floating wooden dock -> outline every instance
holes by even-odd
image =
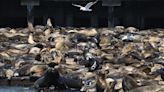
[[[32,86],[34,82],[29,80],[31,79],[28,77],[12,77],[11,80],[9,80],[6,78],[0,78],[0,86]]]
[[[32,87],[33,83],[34,85],[34,80],[36,79],[32,79],[28,76],[26,77],[13,77],[11,78],[13,79],[9,80],[6,78],[2,78],[1,76],[0,81],[0,86],[8,86],[6,87],[14,86],[15,87],[16,86],[21,87],[19,86],[24,87],[30,87],[28,88]],[[81,92],[77,90],[72,90],[68,89],[64,90],[57,90],[45,88],[43,88],[36,90],[34,88],[34,91],[39,92]]]

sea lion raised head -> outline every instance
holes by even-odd
[[[131,33],[139,31],[138,30],[138,29],[134,27],[129,27],[125,29],[127,33],[128,32],[132,32]]]
[[[121,33],[125,32],[125,27],[123,26],[116,26],[115,29],[116,32]]]
[[[49,17],[47,20],[47,26],[52,27],[51,19]]]
[[[30,23],[28,20],[28,26],[29,32],[34,32],[34,27],[31,21]]]
[[[35,42],[33,37],[33,33],[30,33],[28,39],[28,43],[31,44],[35,44],[37,42]]]

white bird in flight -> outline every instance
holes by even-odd
[[[79,7],[81,11],[89,11],[89,12],[93,10],[89,8],[93,7],[91,6],[97,3],[99,1],[97,0],[95,2],[91,2],[87,3],[85,7],[80,5],[75,4],[71,4],[74,6]]]

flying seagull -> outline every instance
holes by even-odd
[[[89,11],[89,12],[93,10],[89,8],[93,7],[91,6],[97,3],[99,1],[97,0],[95,2],[91,2],[87,3],[85,7],[80,5],[75,4],[71,4],[74,6],[79,7],[81,11]]]

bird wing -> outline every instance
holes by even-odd
[[[72,4],[73,6],[80,7],[80,8],[83,7],[83,6],[75,4]]]
[[[94,1],[96,2],[90,2],[84,7],[88,9],[90,8],[90,7],[98,2],[98,0]]]

